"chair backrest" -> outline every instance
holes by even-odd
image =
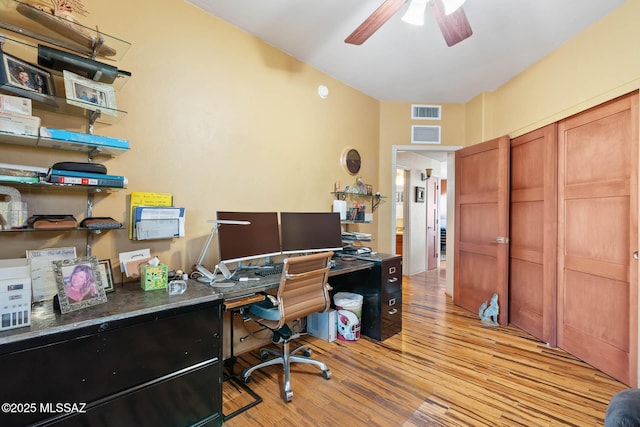
[[[280,302],[279,309],[281,318],[279,328],[290,321],[304,317],[310,314],[328,310],[330,306],[330,299],[327,282],[330,268],[330,261],[334,252],[324,252],[305,256],[293,257],[285,259],[279,287],[277,297]]]

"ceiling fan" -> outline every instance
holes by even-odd
[[[466,16],[461,6],[466,0],[412,0],[403,20],[414,24],[422,25],[424,21],[424,14],[427,3],[431,4],[437,22],[448,46],[452,46],[471,36],[472,31]],[[403,7],[407,0],[385,0],[368,18],[345,39],[346,43],[357,45],[361,45],[395,14]]]

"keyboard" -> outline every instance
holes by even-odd
[[[263,277],[274,275],[278,275],[282,273],[283,268],[283,264],[277,264],[270,268],[265,268],[259,269],[255,271],[255,275]]]

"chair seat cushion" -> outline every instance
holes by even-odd
[[[274,306],[269,299],[264,299],[266,300],[256,303],[250,305],[249,310],[252,314],[266,320],[278,321],[280,318],[280,314],[277,306]]]

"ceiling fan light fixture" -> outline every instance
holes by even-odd
[[[403,21],[413,25],[421,26],[424,25],[424,19],[426,7],[428,0],[412,0],[406,12],[402,18]]]
[[[449,15],[456,11],[457,10],[464,4],[466,0],[442,0],[443,6],[444,4],[444,9],[445,15]]]

